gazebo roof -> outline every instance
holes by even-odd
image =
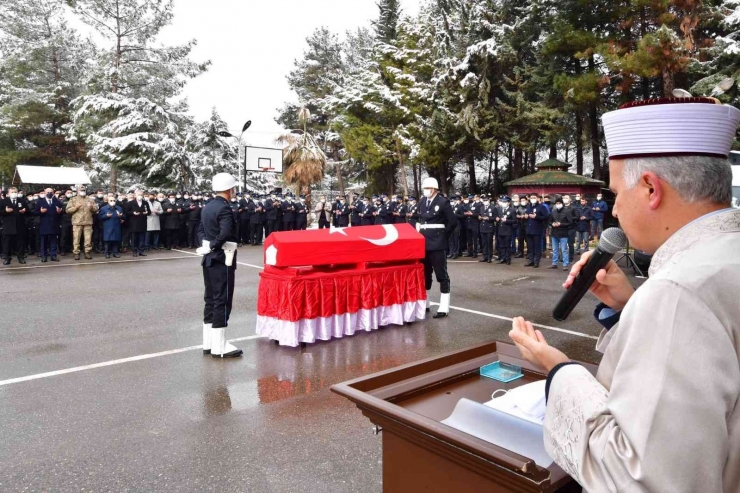
[[[604,182],[568,172],[567,170],[572,166],[568,163],[563,162],[556,159],[549,159],[537,165],[538,171],[533,174],[507,182],[504,186],[543,186],[551,185],[604,186]]]

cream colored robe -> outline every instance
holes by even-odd
[[[621,314],[620,322],[600,338],[597,349],[605,353],[595,378],[580,365],[565,366],[556,373],[551,383],[545,423],[545,446],[552,458],[589,492],[699,492],[703,493],[740,492],[740,243],[740,210],[729,210],[700,218],[674,234],[653,256],[649,280],[637,290]]]

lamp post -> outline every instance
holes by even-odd
[[[246,175],[243,181],[242,177],[242,166],[239,158],[240,156],[240,148],[242,137],[244,133],[252,124],[251,119],[244,124],[237,141],[237,161],[239,189],[240,192],[243,192],[243,187],[246,180]],[[220,131],[216,134],[222,137],[227,137],[238,138],[227,131]],[[246,169],[245,171],[245,176],[246,174]]]

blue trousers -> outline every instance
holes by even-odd
[[[560,258],[560,254],[562,251],[562,260],[563,266],[569,266],[569,260],[568,237],[551,237],[552,249],[553,253],[552,262],[553,265],[557,265],[558,261]]]
[[[56,257],[57,255],[57,235],[48,234],[50,235],[40,235],[41,256],[43,257],[47,256]]]

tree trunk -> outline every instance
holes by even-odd
[[[675,79],[674,81],[675,74],[674,74],[666,69],[664,69],[662,75],[662,79],[663,97],[672,97],[672,93],[675,88]]]
[[[536,152],[533,150],[529,152],[529,165],[530,173],[532,173],[536,172]]]
[[[600,179],[601,175],[600,144],[598,121],[598,114],[596,101],[592,101],[589,106],[590,131],[591,135],[591,141],[594,170],[593,175],[594,179]],[[592,74],[596,71],[594,58],[592,55],[589,59],[589,69]]]
[[[466,156],[466,162],[468,170],[469,177],[469,181],[470,193],[476,194],[477,190],[476,176],[475,161],[474,156],[472,152],[469,152]]]
[[[399,137],[396,134],[395,138],[396,150],[400,168],[402,176],[402,183],[405,196],[408,196],[408,188],[406,168],[405,165]]]
[[[512,180],[516,178],[514,171],[513,145],[509,142],[507,145],[508,172],[509,180]]]
[[[550,144],[549,158],[552,159],[557,159],[557,143],[554,142]]]
[[[522,176],[522,158],[523,158],[521,149],[515,146],[514,151],[514,166],[513,179],[516,179]]]
[[[448,191],[449,187],[448,186],[448,163],[445,161],[440,164],[440,183],[439,183],[441,190],[442,194],[443,194],[447,197],[449,196]]]
[[[499,175],[499,149],[498,144],[494,150],[494,196],[498,196],[499,192],[498,187],[500,182]]]
[[[493,167],[494,153],[492,150],[489,154],[489,159],[488,176],[486,189],[491,192],[492,179]]]

